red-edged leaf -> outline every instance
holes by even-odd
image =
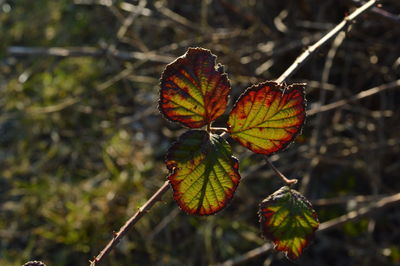
[[[303,250],[310,242],[313,238],[319,224],[316,212],[312,208],[311,203],[302,195],[300,193],[285,186],[280,189],[262,201],[259,213],[261,226],[264,236],[274,242],[276,250],[285,252],[288,258],[292,259],[296,259],[302,254]]]
[[[209,124],[225,112],[230,90],[230,84],[226,74],[223,73],[222,66],[215,63],[216,57],[208,50],[201,48],[189,48],[185,55],[183,55],[167,66],[162,75],[159,106],[160,111],[164,114],[167,119],[175,122],[179,122],[184,125],[191,128],[198,128],[203,126]]]
[[[221,137],[215,134],[210,134],[205,131],[192,130],[183,134],[180,138],[169,150],[166,161],[166,165],[170,172],[169,179],[173,189],[174,194],[174,198],[182,209],[189,214],[208,215],[217,212],[226,206],[227,202],[232,198],[240,179],[238,168],[238,161],[233,157],[230,145]]]
[[[236,140],[244,146],[256,153],[265,154],[270,154],[282,149],[292,142],[300,131],[305,119],[305,107],[304,90],[305,84],[293,84],[288,86],[269,81],[248,88],[240,97],[236,103],[229,116],[228,123],[228,129],[232,138]]]

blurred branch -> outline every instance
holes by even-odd
[[[28,55],[43,56],[73,57],[99,57],[109,55],[122,60],[135,60],[151,61],[163,63],[168,63],[176,59],[173,57],[155,54],[156,53],[134,52],[126,51],[110,48],[104,49],[92,47],[73,47],[69,48],[57,47],[37,47],[15,46],[10,46],[7,51],[9,55],[16,56],[24,56]]]
[[[393,14],[385,10],[378,6],[379,7],[373,7],[371,10],[372,12],[377,14],[394,22],[399,23],[400,23],[400,16],[396,15]],[[362,5],[364,2],[365,1],[356,0],[352,0],[350,1],[358,5]]]
[[[250,260],[257,257],[262,255],[271,250],[272,250],[273,246],[271,243],[267,243],[259,247],[249,251],[244,254],[238,256],[232,259],[226,261],[220,264],[216,264],[219,266],[231,266],[238,265],[242,263]]]
[[[114,4],[115,1],[113,0],[74,0],[74,4],[79,5],[97,5],[106,6],[108,7]]]
[[[321,133],[325,120],[324,114],[322,112],[318,114],[314,124],[314,127],[310,141],[310,154],[312,159],[305,174],[304,173],[299,191],[304,194],[305,194],[311,179],[311,175],[315,168],[319,164],[319,160],[317,155],[320,151],[320,143]],[[321,82],[323,84],[329,83],[329,78],[333,64],[333,60],[339,47],[340,47],[346,37],[346,33],[342,30],[335,38],[329,51],[327,55],[322,73]],[[318,103],[319,102],[320,106],[324,104],[326,100],[327,90],[321,89]]]
[[[347,203],[351,201],[359,203],[371,201],[376,201],[381,199],[387,197],[387,195],[370,195],[366,196],[362,195],[357,195],[359,196],[343,196],[331,198],[325,198],[321,199],[311,200],[313,206],[323,206]]]
[[[147,2],[146,0],[140,0],[137,6],[132,5],[132,10],[130,14],[128,16],[123,22],[117,33],[117,37],[120,39],[125,35],[129,27],[131,26],[135,19],[137,17],[141,14],[142,14]]]
[[[377,0],[371,0],[366,3],[357,9],[352,13],[348,16],[344,18],[342,22],[340,23],[323,37],[313,45],[308,48],[305,52],[298,57],[295,61],[275,82],[281,83],[285,81],[297,71],[306,61],[312,55],[317,51],[327,42],[352,23],[353,21],[370,8],[377,3]]]
[[[343,106],[349,103],[351,103],[361,99],[364,98],[371,96],[377,93],[379,93],[385,90],[400,87],[400,79],[398,79],[398,80],[375,87],[361,92],[347,99],[343,99],[323,106],[317,107],[312,109],[307,112],[307,116],[309,116],[317,114],[317,113],[329,111]]]
[[[134,5],[128,2],[123,2],[120,4],[120,8],[125,11],[133,13],[137,13],[143,16],[148,16],[152,15],[152,10],[151,10],[147,8]]]
[[[336,218],[330,220],[321,224],[318,231],[325,231],[334,228],[338,227],[347,222],[357,220],[376,211],[393,205],[400,202],[400,193],[398,193],[393,195],[385,197],[374,203],[369,206],[363,207],[358,210],[351,211],[346,214]]]
[[[400,23],[400,17],[393,14],[383,9],[377,7],[373,7],[372,10],[373,12],[393,21],[397,23]]]
[[[139,209],[120,229],[118,232],[113,235],[113,237],[105,247],[90,263],[91,266],[100,265],[104,259],[109,253],[119,242],[127,233],[136,223],[138,221],[147,213],[156,202],[161,201],[163,195],[169,188],[169,181],[167,180],[159,189],[156,193],[154,193],[150,199],[141,207]]]
[[[67,98],[67,99],[57,104],[48,106],[40,107],[32,107],[28,109],[28,113],[33,114],[44,114],[49,113],[58,112],[62,110],[79,102],[81,100],[78,98]]]
[[[162,2],[163,1],[159,1],[155,3],[154,6],[160,13],[168,18],[188,28],[197,32],[198,30],[199,32],[200,27],[188,19],[174,12],[170,9],[165,6]]]
[[[227,10],[231,13],[236,17],[245,21],[250,24],[253,24],[258,22],[257,18],[250,14],[249,14],[239,7],[235,6],[233,2],[231,1],[221,0],[217,1]]]
[[[162,221],[156,226],[152,232],[148,235],[147,240],[148,241],[152,241],[156,235],[160,233],[163,229],[167,227],[170,222],[181,212],[181,209],[179,207],[175,207],[168,215],[164,217]]]
[[[366,207],[363,207],[357,210],[349,212],[346,214],[323,223],[319,227],[318,232],[326,231],[332,229],[336,228],[348,222],[357,220],[365,216],[370,215],[375,215],[377,211],[384,209],[400,202],[400,193],[398,193],[393,195],[382,198]],[[266,243],[259,247],[249,251],[244,254],[228,260],[217,265],[224,266],[230,266],[237,265],[255,258],[264,254],[271,250],[274,246],[270,243]]]

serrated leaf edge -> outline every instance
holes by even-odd
[[[204,216],[210,216],[220,212],[224,210],[231,202],[236,192],[241,180],[241,176],[239,172],[239,163],[238,159],[234,156],[232,155],[230,156],[232,160],[233,168],[235,172],[239,177],[237,184],[234,184],[234,187],[230,190],[232,190],[232,192],[231,196],[224,200],[224,206],[220,209],[214,212],[205,214],[192,213],[190,212],[182,205],[180,203],[176,197],[175,191],[176,191],[174,186],[170,180],[170,177],[175,174],[175,171],[179,168],[170,168],[167,166],[167,162],[171,152],[176,145],[183,139],[185,135],[190,134],[191,134],[196,131],[202,131],[208,134],[209,135],[210,133],[204,130],[202,130],[192,129],[185,132],[174,142],[171,145],[166,154],[165,159],[165,164],[167,167],[169,171],[167,178],[170,182],[170,185],[173,191],[173,196],[175,201],[178,205],[180,209],[186,213],[187,215],[203,217]],[[227,143],[230,145],[228,142]]]
[[[262,210],[267,202],[275,202],[279,194],[286,193],[281,190],[287,190],[291,195],[291,197],[295,197],[295,195],[301,198],[303,202],[307,205],[307,207],[311,209],[313,217],[318,223],[318,225],[316,228],[312,228],[312,232],[306,237],[306,241],[308,244],[302,248],[301,254],[308,248],[315,237],[315,233],[318,229],[320,224],[316,211],[313,209],[312,205],[305,196],[304,196],[299,192],[287,186],[284,186],[279,189],[270,195],[266,198],[259,204],[259,208],[258,213],[259,217],[260,229],[262,233],[262,236],[264,239],[272,241],[274,245],[274,249],[278,251],[283,252],[288,259],[292,260],[296,260],[300,257],[291,257],[288,251],[282,250],[277,249],[277,245],[275,242],[280,240],[273,236],[270,232],[266,232],[263,225],[266,221],[262,213]]]
[[[279,152],[283,151],[289,147],[295,140],[297,136],[301,135],[304,126],[307,118],[306,108],[307,106],[307,101],[305,95],[306,95],[305,91],[306,83],[294,83],[287,85],[284,83],[278,83],[274,81],[265,81],[260,83],[251,85],[250,87],[246,88],[244,92],[239,96],[228,115],[228,118],[231,113],[236,107],[239,101],[250,91],[255,91],[260,88],[264,86],[271,86],[271,90],[284,93],[289,92],[297,87],[296,86],[302,87],[302,89],[298,88],[301,94],[303,99],[302,103],[304,110],[304,118],[297,132],[292,136],[291,140],[287,142],[278,150],[267,154],[263,153],[265,155],[272,155]],[[232,137],[231,138],[238,142],[242,145],[241,143]],[[228,131],[229,133],[230,127],[228,124]],[[245,145],[244,147],[248,149]],[[256,154],[261,154],[260,152]]]
[[[231,91],[230,80],[228,74],[223,71],[224,67],[221,63],[217,63],[217,55],[213,54],[211,50],[200,47],[189,47],[186,52],[182,55],[178,57],[173,61],[171,63],[167,64],[163,71],[159,80],[159,85],[160,89],[159,90],[158,105],[157,107],[159,111],[166,120],[175,124],[178,124],[183,127],[189,129],[199,129],[207,125],[206,121],[202,126],[196,127],[190,127],[179,121],[176,121],[172,119],[166,114],[162,108],[162,99],[161,95],[162,89],[162,81],[165,75],[169,74],[172,70],[172,66],[176,63],[185,59],[190,51],[204,51],[210,54],[214,61],[214,69],[221,74],[221,77],[226,78],[226,80],[229,85]],[[229,92],[226,97],[227,107],[228,105],[230,96]],[[214,120],[213,120],[208,123],[211,124]],[[226,113],[226,108],[225,111]]]

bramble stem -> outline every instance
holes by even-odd
[[[90,266],[99,265],[113,248],[118,244],[122,237],[124,237],[129,230],[139,219],[147,213],[156,202],[161,201],[163,195],[169,188],[169,181],[167,180],[158,190],[157,192],[153,194],[151,198],[141,207],[139,209],[120,229],[118,232],[113,234],[113,237],[99,254],[90,262]]]
[[[283,181],[286,185],[290,186],[297,183],[299,181],[296,179],[289,179],[274,166],[270,160],[267,155],[264,155],[264,158],[267,163],[272,169]]]
[[[346,27],[350,25],[354,20],[370,8],[374,6],[379,0],[371,0],[366,3],[357,9],[352,13],[348,16],[343,19],[341,23],[340,23],[331,30],[318,41],[314,44],[306,49],[290,66],[284,73],[279,76],[276,82],[281,83],[285,82],[292,75],[305,63],[307,59],[321,48],[325,44],[339,33]],[[287,185],[291,185],[297,183],[296,179],[291,180],[286,178],[278,169],[274,167],[272,163],[266,155],[264,157],[268,164]]]
[[[321,48],[324,44],[335,36],[347,26],[351,24],[355,19],[370,8],[374,6],[379,0],[371,0],[366,3],[357,9],[352,13],[348,16],[343,19],[341,23],[340,23],[330,31],[327,34],[314,44],[306,49],[306,51],[301,54],[294,62],[275,82],[281,83],[285,81],[297,71],[306,61],[309,57]]]

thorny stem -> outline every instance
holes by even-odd
[[[90,261],[90,266],[99,265],[113,248],[118,244],[122,237],[126,236],[125,235],[141,217],[145,215],[156,202],[161,201],[163,195],[169,188],[169,181],[167,180],[158,190],[157,192],[153,194],[151,198],[141,207],[139,209],[120,229],[117,233],[113,233],[113,237],[99,254]]]
[[[294,62],[284,73],[280,75],[276,82],[281,83],[285,82],[288,78],[294,74],[307,60],[325,44],[353,22],[356,18],[375,5],[379,0],[371,0],[366,3],[357,9],[352,13],[348,16],[343,19],[341,23],[340,23],[325,35],[321,39],[311,46],[306,49]],[[291,185],[297,183],[296,179],[291,180],[286,178],[277,168],[276,169],[266,155],[264,157],[268,164],[287,185]]]
[[[274,166],[270,160],[267,155],[264,155],[264,158],[267,163],[272,169],[283,181],[286,185],[290,186],[295,184],[299,181],[296,179],[289,179]]]
[[[359,16],[370,8],[374,6],[379,0],[371,0],[366,3],[357,9],[352,13],[348,16],[343,19],[341,23],[340,23],[330,31],[318,41],[303,52],[294,62],[275,82],[281,83],[287,80],[291,76],[305,63],[307,59],[317,51],[327,42],[352,23]]]

